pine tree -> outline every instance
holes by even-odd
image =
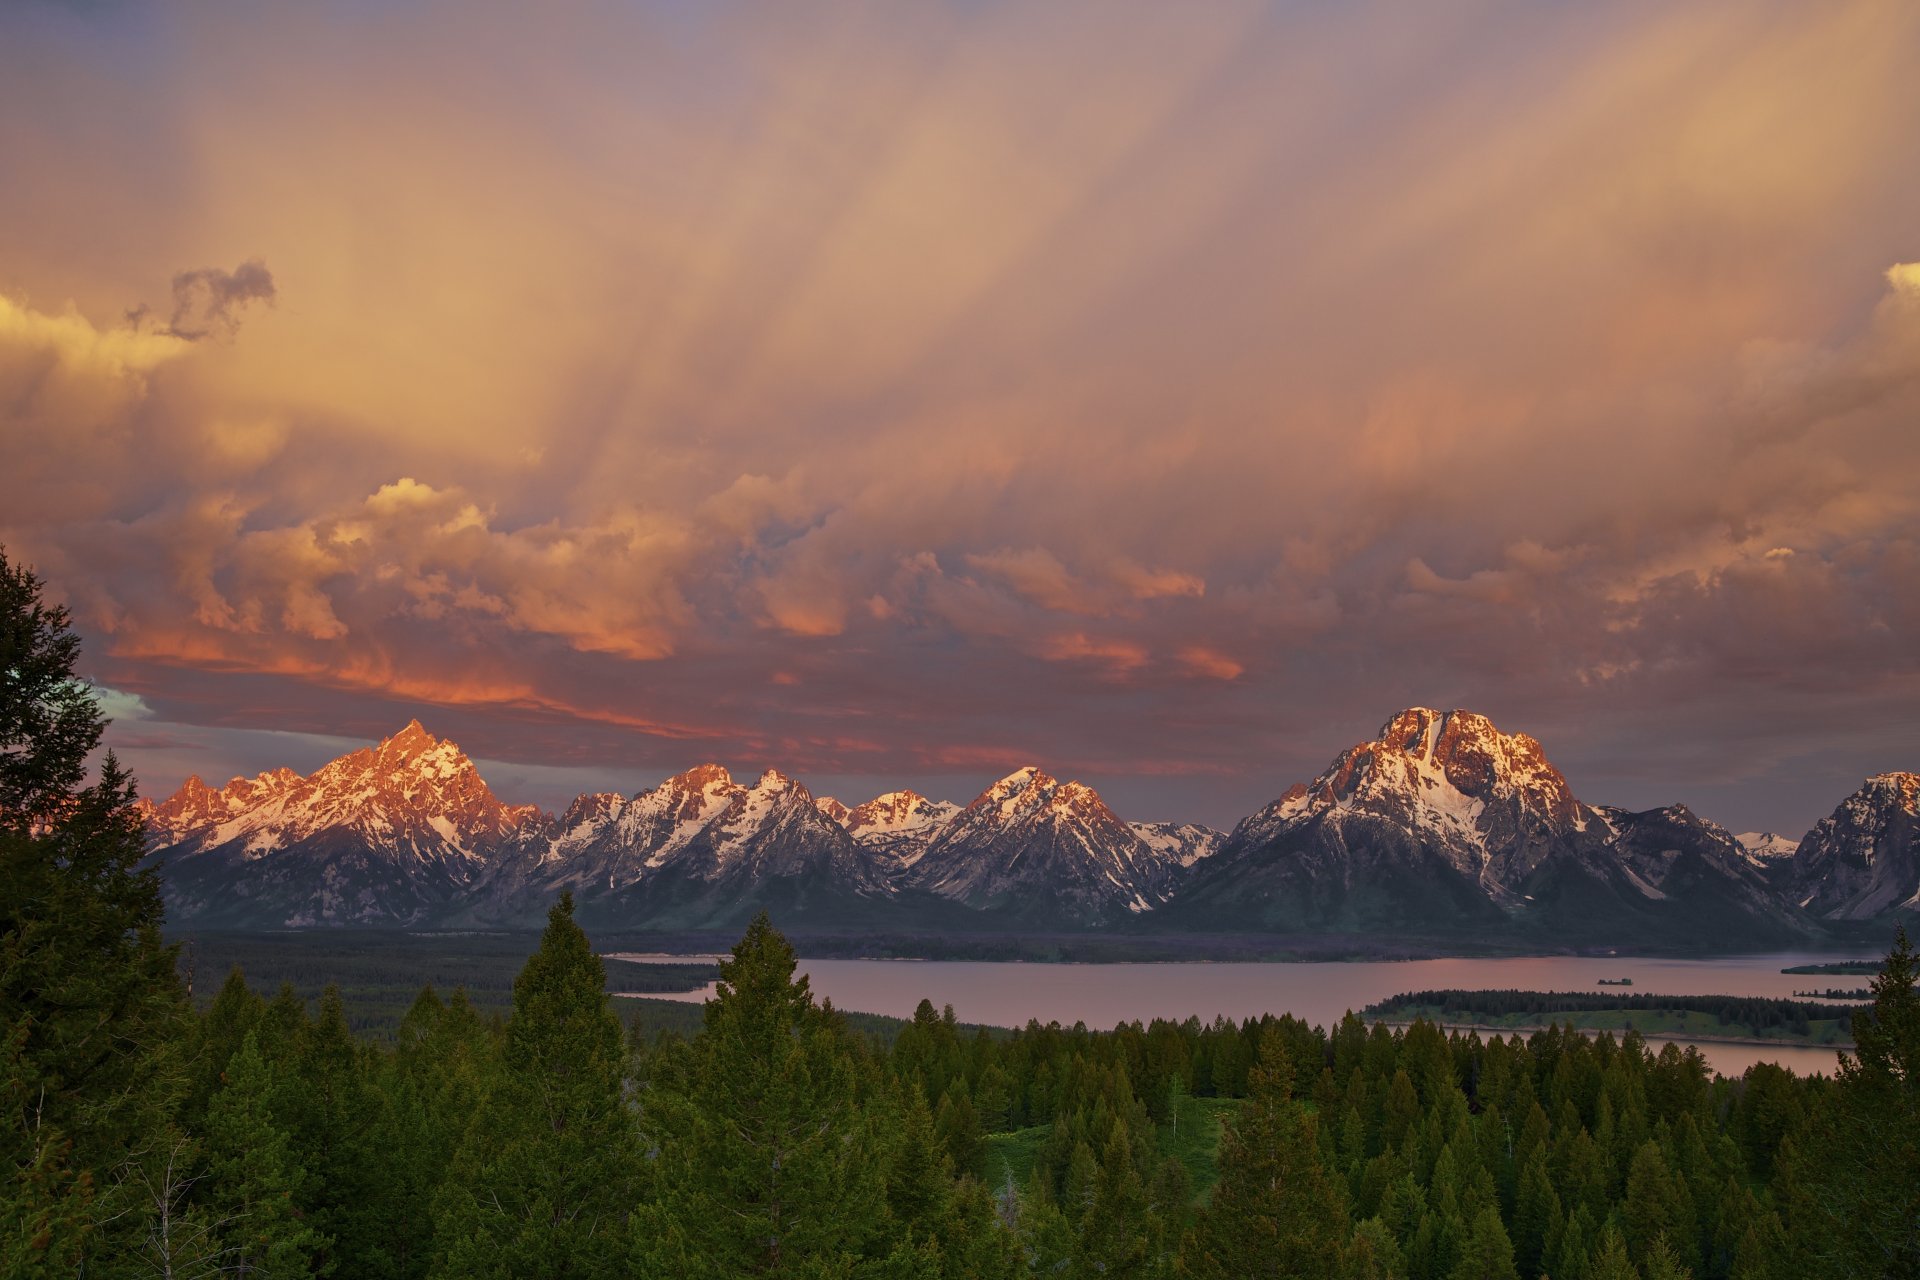
[[[976,1177],[984,1173],[986,1149],[977,1114],[964,1081],[960,1080],[950,1087],[941,1099],[936,1122],[936,1131],[957,1173]]]
[[[1126,1124],[1117,1121],[1104,1149],[1092,1199],[1075,1238],[1073,1277],[1112,1277],[1118,1280],[1146,1275],[1151,1264],[1150,1242],[1156,1233],[1145,1190],[1134,1161]]]
[[[1497,1208],[1490,1206],[1481,1210],[1473,1220],[1457,1260],[1449,1272],[1449,1280],[1520,1280],[1515,1264],[1513,1247],[1501,1222]]]
[[[186,1091],[180,1105],[180,1117],[190,1129],[198,1126],[232,1059],[247,1036],[257,1028],[267,1005],[247,984],[243,973],[237,965],[230,973],[206,1013],[195,1022],[189,1041]]]
[[[703,1029],[684,1053],[656,1062],[643,1103],[648,1139],[657,1147],[663,1198],[650,1212],[633,1261],[642,1274],[679,1277],[826,1274],[890,1252],[885,1211],[883,1142],[862,1110],[865,1076],[856,1045],[837,1014],[814,1003],[805,976],[795,979],[795,954],[764,914],[755,920],[721,967],[715,998],[706,1004]]]
[[[0,1100],[7,1108],[0,1135],[0,1218],[24,1231],[0,1237],[0,1273],[28,1274],[54,1253],[85,1259],[93,1271],[139,1252],[153,1214],[145,1185],[170,1178],[181,1139],[169,1125],[180,1081],[172,1050],[184,1030],[185,1004],[172,949],[162,943],[158,879],[139,867],[145,843],[131,780],[109,751],[95,781],[87,785],[87,757],[99,743],[106,724],[91,689],[74,674],[80,648],[65,608],[43,604],[41,580],[0,554]]]
[[[381,1100],[372,1090],[359,1045],[348,1026],[344,1002],[336,985],[323,990],[318,1016],[305,1026],[292,1067],[277,1089],[276,1112],[291,1134],[296,1159],[310,1176],[303,1202],[316,1228],[332,1240],[325,1259],[341,1271],[363,1275],[385,1269],[375,1259],[384,1254],[387,1240],[376,1222],[390,1166],[374,1149],[373,1136]]]
[[[1328,1177],[1321,1164],[1312,1121],[1289,1096],[1293,1070],[1280,1031],[1271,1025],[1262,1035],[1259,1055],[1248,1077],[1248,1100],[1223,1130],[1219,1158],[1220,1175],[1209,1206],[1181,1246],[1181,1264],[1189,1275],[1204,1277],[1278,1276],[1332,1279],[1340,1274],[1348,1213],[1343,1189]]]
[[[924,1095],[915,1084],[908,1084],[909,1096],[900,1106],[886,1189],[888,1205],[894,1219],[913,1239],[924,1240],[935,1238],[948,1213],[952,1184],[950,1161],[937,1138]]]
[[[1400,1247],[1393,1233],[1382,1220],[1376,1217],[1367,1219],[1357,1224],[1349,1243],[1343,1280],[1406,1280],[1407,1269]]]
[[[1678,1229],[1692,1229],[1691,1213],[1683,1224],[1675,1212],[1678,1196],[1674,1180],[1658,1143],[1648,1140],[1634,1155],[1620,1212],[1621,1226],[1630,1256],[1638,1265],[1644,1265],[1656,1239],[1671,1240]]]
[[[1585,1280],[1643,1280],[1639,1272],[1632,1262],[1622,1235],[1610,1225],[1603,1228],[1598,1245],[1585,1271]]]
[[[540,946],[517,977],[503,1055],[434,1205],[438,1275],[487,1277],[623,1275],[630,1214],[639,1196],[633,1118],[625,1097],[627,1060],[623,1034],[607,1000],[603,965],[574,920],[570,894],[550,910]]]
[[[1544,1143],[1533,1147],[1519,1181],[1512,1236],[1516,1264],[1524,1275],[1536,1275],[1542,1268],[1549,1236],[1555,1216],[1561,1211],[1546,1163]]]
[[[1842,1057],[1834,1096],[1835,1117],[1820,1201],[1837,1230],[1838,1253],[1848,1274],[1865,1277],[1920,1276],[1920,992],[1916,992],[1917,958],[1903,926],[1870,989],[1874,1004],[1853,1017],[1856,1054]]]
[[[270,1280],[311,1275],[315,1258],[329,1243],[306,1222],[295,1201],[307,1176],[294,1159],[288,1134],[272,1119],[271,1104],[277,1091],[272,1069],[260,1054],[256,1034],[248,1032],[223,1073],[225,1081],[210,1101],[206,1121],[208,1156],[206,1183],[208,1208],[222,1243],[221,1265],[226,1274]]]

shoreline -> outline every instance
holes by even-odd
[[[1840,1052],[1857,1052],[1857,1045],[1851,1042],[1816,1042],[1802,1039],[1741,1037],[1690,1033],[1682,1030],[1653,1030],[1636,1028],[1585,1027],[1573,1026],[1573,1030],[1581,1034],[1596,1035],[1606,1031],[1619,1039],[1629,1029],[1638,1030],[1644,1039],[1658,1039],[1679,1043],[1721,1044],[1769,1048],[1779,1047]],[[1468,1031],[1501,1035],[1544,1032],[1550,1029],[1548,1024],[1501,1026],[1478,1023],[1457,1023],[1426,1019],[1445,1031]],[[1416,1019],[1398,1018],[1382,1018],[1365,1020],[1393,1027],[1410,1027]],[[1551,1024],[1564,1028],[1568,1023]]]

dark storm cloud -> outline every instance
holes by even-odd
[[[231,336],[238,328],[240,311],[251,302],[262,301],[271,305],[277,294],[272,274],[260,260],[248,260],[232,271],[209,267],[179,272],[172,278],[173,308],[166,331],[190,341],[212,336]]]

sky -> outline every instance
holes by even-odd
[[[1095,785],[1124,817],[1232,824],[1410,705],[1471,708],[1539,739],[1585,801],[1644,807],[1681,801],[1734,829],[1805,830],[1872,772],[1920,768],[1920,14],[1907,0],[1665,5],[1098,3],[42,3],[0,9],[0,541],[69,605],[113,723],[107,739],[153,792],[285,764],[304,769],[418,719],[466,748],[505,798],[557,805],[580,789],[632,791],[706,759],[748,776],[774,765],[850,802],[903,784],[958,801],[1026,762]]]

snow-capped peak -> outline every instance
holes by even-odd
[[[1769,832],[1748,832],[1737,834],[1736,839],[1751,861],[1762,865],[1793,856],[1801,841]]]
[[[1234,836],[1235,843],[1259,843],[1273,839],[1284,829],[1325,816],[1333,822],[1385,823],[1428,840],[1466,874],[1482,878],[1494,872],[1491,864],[1507,851],[1537,847],[1538,837],[1559,838],[1586,831],[1598,815],[1576,799],[1537,741],[1526,734],[1504,734],[1485,716],[1469,711],[1411,707],[1388,719],[1373,739],[1348,748],[1313,782],[1291,788],[1277,801],[1244,822]],[[1524,866],[1498,869],[1500,879]],[[1534,854],[1518,854],[1524,865]]]
[[[911,790],[897,790],[880,795],[847,811],[841,821],[851,837],[860,845],[889,853],[903,869],[916,864],[930,843],[960,811],[960,806],[946,801],[933,801]]]

